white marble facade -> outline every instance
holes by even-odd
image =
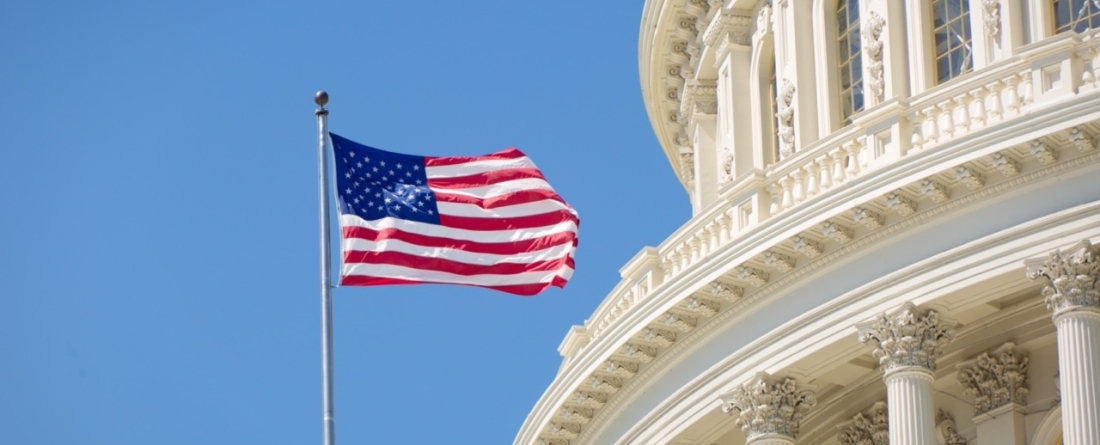
[[[693,217],[657,247],[645,247],[620,270],[622,279],[583,325],[571,327],[561,345],[562,367],[517,434],[516,445],[804,445],[1100,445],[1100,152],[1095,145],[1100,129],[1100,29],[1100,0],[647,0],[643,6],[639,59],[643,97],[659,141],[692,205]]]

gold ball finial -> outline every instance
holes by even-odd
[[[328,103],[329,97],[327,92],[320,90],[315,95],[315,103],[320,106],[323,107]]]

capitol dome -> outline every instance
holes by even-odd
[[[515,445],[1100,445],[1100,102],[1100,0],[646,0],[642,14],[639,48],[641,90],[655,135],[692,204],[693,216],[657,247],[643,247],[620,271],[622,279],[582,325],[569,329],[560,347],[563,365],[518,432]]]

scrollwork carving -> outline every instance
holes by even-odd
[[[724,412],[731,413],[736,409],[738,417],[735,424],[744,431],[749,442],[759,436],[774,434],[796,438],[802,417],[816,404],[816,398],[809,388],[797,384],[793,379],[787,378],[780,381],[765,373],[759,373],[749,382],[742,385],[722,398]]]
[[[1009,342],[990,352],[981,354],[973,360],[960,364],[958,380],[964,386],[963,393],[974,398],[975,414],[982,414],[992,409],[1012,403],[1027,406],[1028,380],[1026,374],[1028,366],[1028,358],[1026,354],[1017,350],[1015,343]]]
[[[863,343],[874,343],[873,356],[878,359],[881,367],[887,372],[902,368],[917,367],[932,371],[936,370],[936,359],[943,353],[943,348],[954,339],[953,321],[942,320],[936,311],[930,310],[922,314],[910,303],[905,305],[897,312],[891,315],[883,314],[873,321],[859,326],[858,340]]]
[[[1028,266],[1027,277],[1033,280],[1042,279],[1047,282],[1042,291],[1048,308],[1053,310],[1056,316],[1063,311],[1084,308],[1092,310],[1100,310],[1100,248],[1091,244],[1090,240],[1084,240],[1065,252],[1058,250],[1052,251],[1045,262],[1031,262]]]

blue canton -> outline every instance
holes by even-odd
[[[389,217],[434,224],[440,224],[435,195],[427,184],[424,157],[393,153],[362,145],[330,133],[334,152],[338,209],[341,215],[356,215],[368,221]]]

